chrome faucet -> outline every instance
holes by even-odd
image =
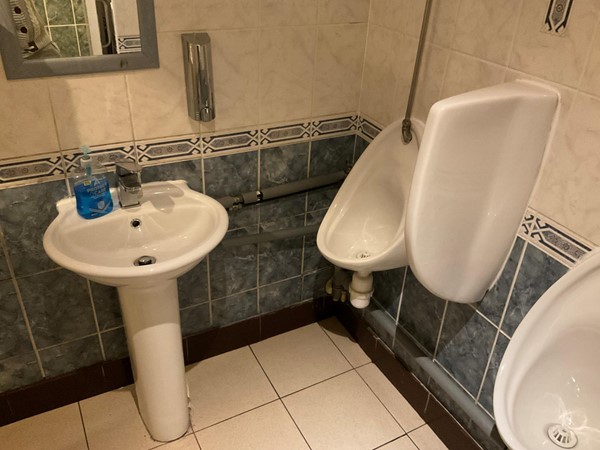
[[[142,167],[137,164],[136,162],[128,160],[121,160],[116,162],[116,170],[119,202],[122,208],[126,208],[140,205],[140,201],[143,195],[141,183],[141,173]]]

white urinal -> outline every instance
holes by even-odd
[[[508,256],[525,212],[540,169],[559,101],[559,92],[540,84],[526,81],[516,81],[474,91],[439,101],[431,108],[420,147],[407,212],[406,236],[410,266],[417,279],[431,292],[444,299],[462,303],[472,303],[481,300],[497,278]]]
[[[367,306],[371,295],[372,283],[371,271],[381,271],[404,266],[408,263],[405,243],[404,228],[407,202],[418,151],[418,137],[406,146],[402,141],[402,125],[400,120],[390,125],[377,136],[358,160],[338,192],[322,222],[317,235],[317,246],[325,258],[335,265],[355,272],[351,286],[351,301],[354,306],[361,308]]]
[[[600,251],[595,252],[556,282],[534,305],[517,328],[504,354],[495,382],[493,400],[496,423],[501,436],[511,450],[536,450],[568,448],[579,450],[599,450],[600,444]]]
[[[372,289],[372,272],[400,267],[409,264],[417,279],[431,292],[444,299],[465,303],[478,302],[494,282],[508,256],[539,172],[559,99],[557,91],[533,82],[517,81],[466,93],[437,102],[431,109],[420,145],[401,143],[401,120],[389,126],[370,145],[343,184],[322,223],[317,236],[317,247],[329,261],[340,267],[355,271],[350,288],[351,303],[357,307],[367,307]]]

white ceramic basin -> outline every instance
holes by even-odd
[[[576,443],[575,450],[600,450],[600,253],[597,252],[564,276],[539,299],[518,327],[503,357],[494,388],[494,409],[497,426],[504,441],[513,450],[529,450],[571,448],[559,446],[550,439],[547,431],[555,424],[551,431],[562,438],[566,444]]]
[[[228,225],[227,212],[216,200],[190,189],[185,181],[154,182],[143,185],[143,198],[140,206],[124,209],[120,207],[114,191],[113,198],[114,210],[106,216],[90,220],[83,219],[77,213],[74,197],[57,202],[58,216],[51,224],[44,235],[44,247],[49,257],[59,265],[94,281],[111,286],[140,285],[167,279],[174,279],[188,271],[207,255],[224,238]],[[133,263],[143,256],[156,257],[156,263],[144,266],[137,266]],[[134,219],[142,222],[136,228],[131,224]]]
[[[168,181],[144,184],[141,205],[125,209],[120,208],[116,193],[112,190],[114,210],[106,216],[90,220],[83,219],[77,213],[74,197],[57,202],[58,216],[51,224],[44,235],[44,250],[57,264],[97,282],[117,287],[134,375],[138,407],[144,423],[155,440],[168,442],[185,434],[190,425],[188,390],[186,384],[176,278],[188,271],[204,258],[223,238],[228,226],[228,214],[221,204],[209,197],[189,189],[185,181]],[[156,261],[149,265],[135,265],[141,257],[153,257]]]

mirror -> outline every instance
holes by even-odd
[[[0,49],[7,78],[14,79],[125,70],[158,67],[158,57],[153,0],[0,0]]]

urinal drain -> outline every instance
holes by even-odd
[[[155,263],[156,262],[156,258],[152,256],[142,256],[133,261],[135,266],[142,266],[151,265]]]
[[[367,251],[359,251],[355,256],[355,258],[360,259],[365,259],[370,257],[372,255]]]
[[[569,449],[573,448],[577,445],[578,441],[576,434],[572,430],[565,426],[560,424],[550,424],[547,430],[547,433],[551,441],[558,446],[562,448]]]

